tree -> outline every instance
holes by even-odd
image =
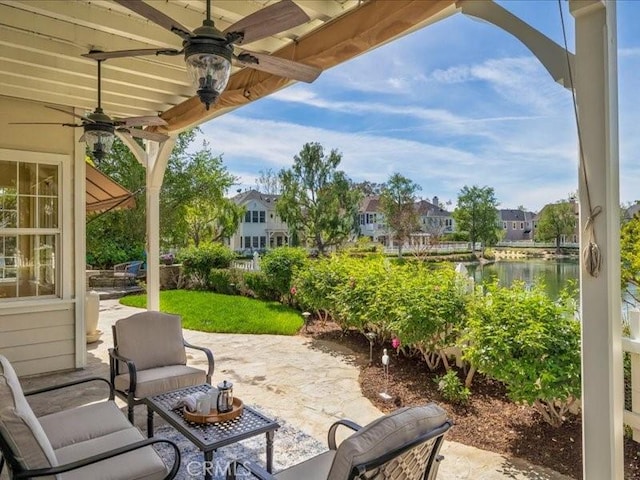
[[[494,189],[487,186],[483,187],[475,186],[470,187],[464,186],[461,190],[458,196],[457,206],[453,213],[454,218],[457,224],[459,230],[468,232],[473,252],[477,241],[483,242],[483,247],[497,243],[497,218],[498,212],[497,207],[498,203],[495,197]]]
[[[256,190],[262,193],[270,195],[279,195],[281,192],[281,186],[278,174],[270,168],[268,169],[259,171],[259,176],[256,180]]]
[[[380,199],[381,208],[385,217],[385,221],[389,227],[393,232],[394,238],[398,244],[398,256],[402,257],[402,246],[412,233],[419,229],[418,213],[415,207],[415,192],[420,190],[420,186],[398,173],[394,173],[389,179],[382,191]]]
[[[353,187],[360,190],[364,196],[379,195],[381,194],[386,185],[385,183],[380,183],[372,182],[365,180],[365,181],[354,183]]]
[[[622,226],[621,237],[621,269],[622,291],[627,293],[637,304],[640,300],[637,293],[640,286],[640,217],[636,215],[630,220]]]
[[[288,225],[291,230],[300,234],[303,240],[317,248],[319,254],[324,254],[328,247],[341,244],[354,232],[357,222],[357,216],[360,193],[351,187],[351,183],[345,173],[337,170],[342,158],[335,148],[326,157],[322,146],[318,143],[306,143],[300,152],[294,158],[294,163],[291,169],[283,169],[278,173],[283,192],[276,205],[277,213]]]
[[[561,236],[565,235],[569,235],[573,233],[575,229],[577,219],[574,208],[575,203],[567,201],[562,201],[557,203],[548,205],[543,208],[539,215],[538,224],[535,235],[537,241],[555,241],[556,245],[556,253],[560,253]]]
[[[171,162],[165,176],[165,182],[162,192],[163,203],[160,208],[164,219],[169,218],[171,230],[166,232],[165,238],[171,238],[174,245],[183,247],[192,242],[197,247],[202,241],[211,242],[219,241],[235,232],[244,210],[225,196],[228,190],[237,180],[226,168],[223,164],[221,156],[214,156],[206,141],[200,150],[184,156],[181,161]]]

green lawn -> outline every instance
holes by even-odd
[[[293,335],[298,331],[303,324],[303,320],[299,312],[276,302],[267,302],[244,297],[218,294],[210,292],[183,290],[169,290],[160,292],[160,311],[181,315],[184,328],[208,332],[231,333]],[[124,296],[119,302],[125,305],[146,308],[146,295]]]

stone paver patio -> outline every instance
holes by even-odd
[[[326,434],[331,423],[340,418],[348,418],[364,425],[382,414],[362,395],[358,383],[358,368],[349,363],[348,357],[330,352],[309,338],[265,335],[215,334],[191,331],[185,331],[185,338],[191,343],[209,348],[214,352],[216,367],[213,379],[214,384],[226,379],[234,381],[234,394],[245,402],[259,405],[265,412],[274,414],[286,420],[289,424],[326,444]],[[440,468],[438,480],[514,480],[566,480],[570,478],[545,468],[531,465],[527,462],[445,440],[442,451],[445,459]],[[116,320],[141,311],[137,309],[120,305],[117,300],[103,300],[100,304],[100,317],[99,328],[103,333],[100,341],[88,346],[87,368],[83,370],[22,379],[25,390],[87,376],[96,375],[108,378],[108,350],[112,345],[111,326]],[[105,397],[104,387],[97,385],[82,390],[82,395],[73,389],[52,395],[41,395],[30,400],[38,416]],[[188,350],[188,360],[191,365],[206,365],[206,360],[200,352]],[[144,432],[146,427],[146,411],[143,405],[136,408],[136,423]],[[117,400],[124,407],[124,402]]]

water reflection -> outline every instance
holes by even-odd
[[[576,288],[576,298],[578,297],[577,290],[579,278],[579,264],[577,260],[569,259],[546,260],[540,259],[531,259],[533,260],[507,261],[502,260],[488,265],[471,265],[467,266],[469,274],[473,276],[476,283],[492,282],[497,278],[500,285],[509,286],[515,281],[520,280],[531,286],[536,280],[540,279],[544,281],[548,295],[552,298],[557,298],[560,291],[572,281]]]

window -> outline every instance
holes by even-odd
[[[283,245],[283,237],[279,236],[276,238],[277,246],[279,247]]]
[[[260,248],[266,248],[266,236],[260,236]]]
[[[254,223],[258,223],[258,213],[260,213],[256,210],[255,210],[251,212],[252,214],[252,222]]]
[[[524,228],[524,222],[520,222],[520,229],[523,230]]]
[[[259,223],[265,223],[266,219],[266,212],[264,211],[260,211],[259,214]]]
[[[251,248],[251,237],[249,236],[245,236],[244,239],[244,248],[246,249]]]
[[[512,222],[512,230],[514,230],[518,227],[516,227],[516,222]]]
[[[253,242],[252,244],[253,248],[259,248],[259,237],[257,236],[253,236],[255,237],[252,237]]]
[[[59,224],[59,165],[34,162],[19,162],[0,160],[0,299],[48,296],[58,295],[58,268],[56,270],[61,232]]]
[[[251,213],[250,211],[246,211],[245,213],[244,222],[246,223],[250,223],[251,221]]]

